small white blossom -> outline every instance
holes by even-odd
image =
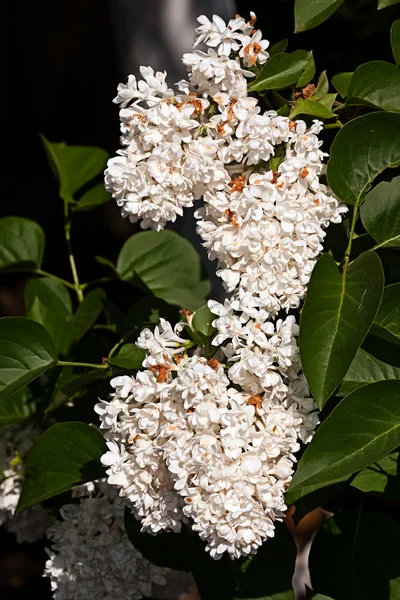
[[[89,598],[100,600],[125,600],[129,598],[137,600],[152,595],[152,584],[165,585],[165,570],[152,564],[135,549],[127,537],[124,526],[124,504],[111,487],[103,483],[97,483],[91,491],[86,487],[80,490],[78,503],[65,505],[60,510],[62,519],[54,523],[48,533],[48,538],[51,542],[44,575],[50,578],[51,586],[55,600],[83,600]]]

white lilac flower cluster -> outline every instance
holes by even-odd
[[[183,522],[188,522],[207,543],[207,548],[216,560],[226,551],[234,558],[255,552],[265,539],[274,535],[274,521],[283,516],[285,509],[284,492],[291,479],[295,452],[299,450],[299,440],[308,442],[317,421],[304,379],[300,374],[295,336],[298,329],[291,315],[284,321],[259,325],[253,320],[238,328],[234,342],[223,349],[229,356],[230,370],[216,358],[208,360],[196,353],[190,356],[186,350],[187,342],[180,334],[183,323],[174,329],[163,319],[153,332],[146,328],[139,337],[136,345],[147,350],[144,367],[135,377],[121,376],[110,381],[115,391],[110,402],[102,401],[96,406],[109,450],[101,459],[108,468],[108,482],[119,487],[121,495],[130,500],[135,516],[141,520],[144,530],[154,534],[163,531],[179,531]],[[235,354],[239,355],[243,351],[239,370]],[[248,340],[256,338],[256,343],[246,347]],[[231,382],[239,382],[241,386],[233,387]]]
[[[4,525],[8,531],[15,535],[17,543],[31,543],[41,539],[50,523],[50,520],[41,505],[34,506],[20,514],[14,515],[18,503],[22,487],[23,475],[23,461],[26,454],[40,433],[38,429],[31,425],[18,425],[0,431],[0,468],[3,478],[0,484],[0,525]]]
[[[324,229],[330,222],[339,222],[344,209],[321,181],[324,155],[318,137],[322,124],[316,120],[309,130],[303,120],[293,121],[272,111],[263,112],[256,98],[248,96],[248,80],[256,74],[248,68],[262,66],[268,59],[268,42],[261,39],[261,31],[253,29],[256,19],[253,13],[249,22],[238,16],[227,24],[217,15],[211,21],[204,16],[199,17],[198,37],[194,45],[206,44],[207,52],[196,49],[182,58],[189,71],[189,81],[180,81],[176,93],[166,85],[166,73],[156,73],[149,67],[141,67],[142,81],[131,75],[126,85],[120,84],[115,102],[121,104],[121,148],[117,157],[110,159],[105,175],[106,187],[113,195],[125,216],[134,222],[140,219],[142,227],[159,230],[203,196],[204,204],[195,214],[199,220],[197,228],[211,259],[217,259],[221,277],[227,290],[234,293],[232,300],[235,310],[240,310],[243,305],[261,309],[273,316],[281,309],[297,308],[303,297],[317,256],[321,252]],[[282,159],[279,167],[270,164],[278,149]]]
[[[124,503],[113,488],[102,481],[89,488],[82,486],[75,495],[80,500],[73,504],[64,505],[61,510],[62,520],[55,522],[46,535],[52,544],[44,575],[50,578],[55,600],[78,600],[92,598],[99,600],[115,600],[138,599],[151,596],[153,584],[165,585],[165,570],[152,564],[139,553],[131,544],[125,532],[123,523]]]
[[[315,403],[311,400],[300,366],[297,343],[298,328],[293,315],[277,319],[279,311],[297,308],[302,300],[329,222],[339,222],[344,209],[321,181],[324,155],[317,136],[322,125],[316,120],[309,130],[303,121],[293,121],[272,111],[262,112],[256,98],[248,96],[247,79],[255,75],[250,69],[268,61],[267,43],[254,28],[255,16],[247,23],[239,15],[226,25],[219,17],[200,17],[197,43],[208,45],[207,52],[197,50],[182,57],[189,70],[189,82],[179,82],[177,96],[165,83],[166,75],[142,68],[143,82],[130,77],[126,86],[120,85],[116,101],[121,103],[122,145],[119,157],[110,160],[105,182],[122,208],[122,215],[158,230],[202,196],[205,204],[196,212],[199,233],[211,259],[217,259],[221,278],[232,296],[222,305],[211,300],[208,307],[215,316],[214,358],[207,360],[182,337],[182,322],[174,329],[163,319],[153,332],[144,329],[136,344],[147,351],[142,370],[134,377],[117,377],[110,382],[115,391],[110,402],[101,401],[96,408],[110,450],[101,459],[108,468],[108,483],[118,486],[146,532],[177,531],[187,522],[206,542],[209,553],[218,560],[226,551],[232,558],[256,552],[265,539],[274,535],[274,520],[282,518],[286,509],[283,493],[290,482],[300,442],[308,443],[318,422]]]

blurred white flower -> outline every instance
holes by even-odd
[[[97,483],[90,488],[84,486],[76,496],[80,498],[77,503],[64,505],[60,511],[62,519],[54,523],[48,532],[48,538],[51,542],[44,575],[50,578],[51,586],[55,600],[77,600],[91,598],[98,600],[115,600],[138,599],[151,596],[153,584],[165,585],[165,570],[152,564],[135,549],[127,537],[124,526],[124,502],[118,497],[114,489],[104,483]]]

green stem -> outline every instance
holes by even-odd
[[[358,217],[359,212],[359,208],[361,201],[359,197],[354,207],[351,225],[348,236],[349,238],[348,244],[341,263],[341,267],[342,271],[346,270],[349,264],[352,246],[355,227]]]
[[[49,273],[38,268],[35,272],[36,274],[51,278],[61,283],[71,289],[75,290],[75,286],[74,284],[59,277],[51,273]]]
[[[92,368],[96,369],[105,370],[110,368],[109,365],[105,364],[99,364],[87,363],[79,362],[61,361],[57,361],[55,366],[66,367],[79,367]]]
[[[333,129],[342,128],[343,126],[343,124],[339,121],[334,122],[336,123],[329,123],[324,125],[324,129]]]
[[[74,288],[79,302],[82,302],[84,297],[82,289],[80,285],[77,271],[74,256],[72,250],[70,231],[71,231],[71,218],[69,212],[69,207],[68,202],[64,200],[64,227],[65,237],[67,244],[69,259],[70,264],[73,277],[74,284]]]
[[[113,356],[120,346],[124,341],[123,339],[121,340],[120,340],[113,346],[108,355],[109,360],[112,356]]]

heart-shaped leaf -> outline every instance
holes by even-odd
[[[56,363],[57,353],[53,343],[47,331],[39,324],[29,319],[17,317],[0,318],[0,400],[6,398],[26,385]]]
[[[372,61],[359,66],[354,73],[350,81],[346,105],[364,105],[368,106],[394,112],[400,112],[400,70],[394,65],[388,62],[380,61]]]
[[[45,236],[41,227],[35,222],[27,219],[16,217],[5,217],[0,220],[0,270],[9,272],[12,271],[29,271],[38,269],[41,265],[43,257],[45,242]]]
[[[38,438],[28,453],[25,471],[25,479],[17,509],[20,512],[33,505],[41,502],[46,499],[62,493],[86,482],[105,477],[105,472],[100,462],[100,458],[107,450],[104,438],[100,432],[86,424],[79,422],[67,422],[53,425]]]
[[[208,282],[201,281],[201,265],[199,257],[192,245],[185,239],[169,229],[159,232],[147,231],[136,234],[127,240],[122,249],[118,258],[117,269],[123,280],[133,281],[136,273],[153,294],[169,303],[193,310],[204,304],[204,298],[209,288]]]
[[[314,491],[342,480],[378,461],[397,447],[400,443],[400,381],[380,381],[362,387],[344,398],[318,428],[313,439],[302,456],[288,491],[287,502],[294,503],[300,498]]]
[[[384,279],[382,267],[378,257],[374,252],[368,251],[359,256],[342,274],[332,256],[326,253],[320,257],[313,271],[301,316],[299,345],[302,367],[314,399],[321,409],[342,380],[355,356],[357,351],[373,322],[382,298]]]
[[[295,0],[295,33],[302,32],[313,28],[324,22],[326,20],[340,7],[344,0]]]
[[[333,191],[340,199],[349,204],[355,204],[361,200],[368,191],[372,182],[385,168],[398,166],[400,162],[400,145],[399,141],[400,121],[400,114],[380,112],[378,113],[371,113],[355,119],[346,124],[338,133],[331,147],[331,153],[327,168],[327,176],[329,184]]]
[[[379,246],[394,247],[400,247],[400,177],[396,177],[390,182],[381,182],[368,193],[364,202],[361,207],[360,214],[362,222],[366,230],[374,239]]]

